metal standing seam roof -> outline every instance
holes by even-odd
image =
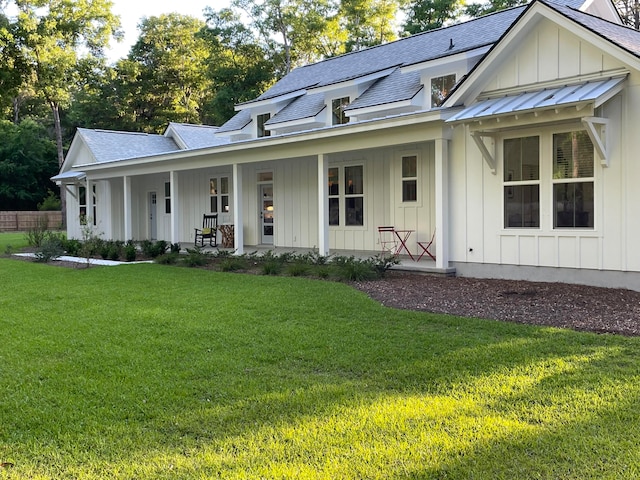
[[[594,102],[598,105],[598,100],[621,86],[626,77],[615,77],[596,81],[584,82],[572,85],[526,92],[483,100],[471,105],[447,120],[447,122],[459,122],[469,120],[478,120],[490,117],[527,112],[542,109],[553,108],[586,102]]]

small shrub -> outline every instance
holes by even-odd
[[[137,249],[135,243],[131,240],[130,240],[125,244],[124,251],[124,256],[126,261],[128,262],[132,262],[136,260],[137,254]]]
[[[25,235],[25,238],[29,246],[36,247],[40,247],[45,239],[47,235],[48,223],[48,219],[44,217],[38,217],[36,225],[28,230]]]
[[[159,240],[155,242],[148,240],[143,240],[140,244],[143,254],[147,257],[151,258],[155,258],[163,254],[167,251],[169,247],[169,243],[164,240]]]
[[[316,270],[316,274],[317,274],[319,278],[323,279],[327,279],[330,275],[330,271],[328,267],[324,266],[322,266]]]
[[[109,241],[108,257],[110,260],[117,261],[120,259],[121,253],[123,249],[123,242],[119,241],[111,241],[110,243]]]
[[[165,253],[155,258],[155,262],[159,264],[170,265],[178,264],[179,254],[174,252],[169,252],[171,253]]]
[[[65,238],[62,242],[62,246],[64,250],[68,255],[73,256],[78,256],[79,253],[82,246],[82,244],[79,240],[75,239],[67,239]]]
[[[339,256],[334,259],[334,263],[336,264],[339,277],[347,281],[359,281],[371,279],[378,276],[376,271],[373,266],[371,261],[358,259],[352,256],[348,257]]]
[[[262,273],[265,275],[278,275],[282,270],[283,264],[279,260],[275,259],[271,259],[263,263],[261,267]]]
[[[172,243],[170,246],[170,252],[173,253],[179,254],[181,249],[181,247],[179,243]]]
[[[297,276],[303,276],[307,274],[310,269],[309,265],[300,261],[295,262],[287,266],[287,273],[292,276],[296,277]]]
[[[378,277],[383,277],[389,269],[400,262],[396,256],[387,256],[380,254],[375,256],[370,258],[368,262],[376,273]]]
[[[196,247],[193,249],[187,249],[187,254],[182,258],[182,262],[187,266],[192,267],[203,266],[208,264],[210,255],[202,250],[201,248]],[[172,253],[177,256],[180,254],[176,253]]]
[[[55,260],[64,254],[64,249],[63,249],[61,240],[56,236],[49,236],[44,240],[43,240],[39,250],[35,252],[36,261],[46,263]]]
[[[240,257],[228,257],[221,261],[219,265],[221,271],[226,272],[230,272],[234,271],[243,270],[247,268],[247,263],[246,258]]]

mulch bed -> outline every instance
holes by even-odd
[[[571,284],[435,276],[391,271],[383,279],[356,283],[355,287],[386,306],[403,309],[450,314],[454,315],[574,329],[602,333],[613,333],[633,336],[640,335],[640,292],[630,290],[602,288]]]

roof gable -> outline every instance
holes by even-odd
[[[176,151],[180,149],[173,139],[161,135],[103,130],[95,130],[79,128],[77,132],[84,141],[98,163],[141,157]]]
[[[176,142],[181,149],[192,149],[212,147],[228,143],[227,139],[214,136],[219,128],[213,126],[178,123],[171,122],[165,132],[164,136],[171,138]]]
[[[625,61],[634,60],[640,56],[640,32],[607,21],[565,6],[542,0],[534,0],[523,14],[456,88],[445,102],[445,106],[468,104],[480,95],[482,91],[517,86],[495,83],[496,74],[509,60],[515,63],[506,67],[514,70],[514,82],[523,87],[533,84],[556,81],[561,82],[567,77],[600,73],[604,70],[620,69]],[[581,59],[576,58],[575,63],[580,65],[581,70],[569,74],[570,66],[559,56],[551,67],[541,59],[536,57],[530,35],[538,29],[544,28],[545,21],[557,26],[560,32],[566,32],[563,39],[543,31],[539,35],[541,44],[539,48],[543,55],[548,55],[549,46],[553,46],[555,41],[562,48],[570,48],[567,39],[574,38],[578,41],[585,41],[587,48],[583,48]],[[519,66],[522,71],[522,65],[534,68],[542,66],[551,70],[545,73],[549,78],[537,76],[533,81],[515,71]],[[585,52],[589,48],[601,56],[599,61],[593,61],[592,71],[586,71]],[[519,62],[515,58],[518,51],[526,61]],[[607,55],[617,59],[615,63],[603,57]]]

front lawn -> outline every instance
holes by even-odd
[[[640,339],[585,333],[386,309],[344,284],[299,278],[240,275],[151,264],[81,269],[64,268],[0,258],[0,422],[0,478],[161,479],[219,478],[240,479],[397,479],[636,478],[640,476],[640,370]]]

